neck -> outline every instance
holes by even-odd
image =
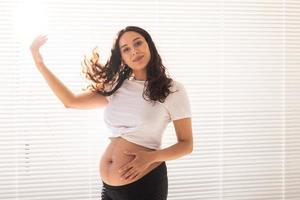
[[[146,72],[137,71],[133,71],[134,75],[134,79],[137,80],[142,81],[146,81],[147,80],[147,76]]]

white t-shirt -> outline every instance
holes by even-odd
[[[161,149],[161,142],[163,134],[169,122],[179,119],[191,117],[191,109],[187,93],[183,85],[177,81],[173,81],[174,85],[169,90],[174,91],[178,90],[177,92],[169,94],[163,103],[158,102],[154,104],[150,101],[145,100],[142,95],[145,81],[133,80],[125,79],[121,87],[114,93],[110,96],[105,97],[110,101],[105,108],[104,113],[104,121],[111,135],[109,138],[117,137],[121,137],[133,143],[153,149]]]

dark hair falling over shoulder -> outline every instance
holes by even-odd
[[[147,78],[143,94],[143,97],[145,100],[158,101],[162,103],[171,92],[169,88],[170,88],[173,80],[167,77],[166,73],[166,69],[163,64],[160,56],[151,37],[148,32],[143,29],[139,27],[133,26],[128,26],[123,29],[119,31],[117,35],[112,48],[110,57],[105,65],[99,64],[99,53],[97,52],[97,48],[94,48],[92,54],[91,58],[84,57],[84,59],[81,63],[82,67],[82,72],[85,76],[86,79],[91,80],[92,83],[85,88],[105,96],[109,96],[119,89],[123,83],[125,79],[129,78],[132,74],[132,69],[126,65],[122,69],[121,64],[121,54],[119,46],[119,41],[122,35],[126,32],[131,31],[136,32],[140,34],[144,37],[148,44],[151,54],[151,58],[149,62],[146,67],[147,69]],[[111,85],[115,85],[114,89]],[[145,95],[147,98],[146,100]]]

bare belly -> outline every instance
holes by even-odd
[[[131,152],[134,152],[138,150],[155,151],[155,149],[150,149],[133,143],[128,141],[121,137],[117,137],[115,138],[111,138],[111,141],[101,158],[99,167],[101,179],[106,183],[110,185],[114,185],[116,186],[128,184],[138,180],[144,176],[153,169],[163,162],[162,161],[153,163],[144,171],[133,179],[128,179],[122,180],[121,177],[122,174],[117,171],[127,163],[134,159],[134,156],[124,154],[124,150],[127,150]]]

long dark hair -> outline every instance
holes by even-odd
[[[125,79],[129,78],[133,71],[129,66],[125,64],[125,67],[121,68],[121,54],[119,46],[119,41],[122,35],[126,32],[131,31],[136,32],[140,34],[144,37],[148,44],[151,56],[150,60],[146,67],[147,71],[147,79],[144,86],[143,97],[146,100],[158,101],[163,103],[165,99],[172,91],[169,90],[172,84],[172,78],[167,77],[166,73],[166,69],[163,64],[160,56],[151,37],[148,32],[141,28],[136,26],[128,26],[123,29],[119,31],[114,42],[109,60],[103,65],[99,63],[99,54],[97,51],[97,47],[93,49],[92,57],[90,58],[85,57],[81,63],[82,67],[82,73],[86,75],[84,77],[93,82],[85,88],[105,96],[109,96],[119,89],[123,83]],[[115,85],[114,89],[111,85]],[[145,96],[148,98],[147,100]]]

